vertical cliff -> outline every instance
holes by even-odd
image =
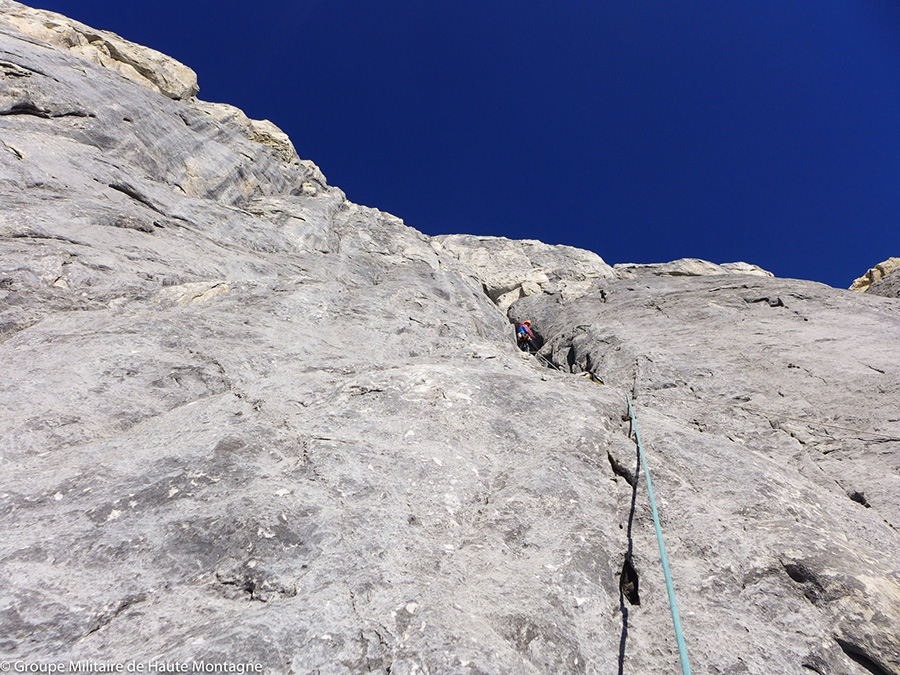
[[[589,251],[489,238],[425,236],[389,214],[353,204],[270,122],[250,120],[234,107],[197,100],[196,76],[168,57],[67,19],[0,0],[0,444],[0,660],[12,664],[151,662],[259,665],[267,673],[663,673],[677,670],[677,656],[646,492],[623,394],[633,395],[653,474],[694,673],[900,673],[900,454],[898,300],[772,277],[755,267],[691,262],[612,268]],[[531,317],[543,345],[539,357],[518,352],[509,323]]]

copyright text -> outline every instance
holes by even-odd
[[[33,674],[47,675],[68,674],[138,673],[152,675],[171,673],[227,673],[239,675],[263,673],[263,665],[256,663],[237,662],[183,661],[162,661],[158,660],[136,661],[138,660],[110,662],[89,660],[69,661],[19,661],[0,661],[0,673]]]

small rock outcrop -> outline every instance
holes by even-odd
[[[871,286],[900,268],[900,258],[896,257],[892,257],[878,264],[874,267],[869,269],[864,275],[856,279],[851,286],[850,290],[861,292],[869,291]]]
[[[619,279],[632,279],[642,276],[698,276],[732,274],[745,274],[770,277],[774,275],[758,266],[742,262],[717,264],[696,258],[685,258],[665,263],[645,264],[628,263],[617,264],[613,267]]]
[[[436,250],[450,254],[476,273],[488,296],[504,311],[516,300],[538,292],[560,293],[569,298],[581,297],[590,290],[595,280],[615,277],[614,270],[595,253],[562,245],[550,245],[534,240],[512,240],[505,238],[468,235],[442,235],[430,239]]]
[[[869,294],[893,298],[900,298],[900,267],[872,283],[866,290]]]
[[[149,53],[66,19],[0,0],[0,424],[0,662],[13,672],[112,671],[129,663],[148,671],[440,675],[675,673],[678,659],[652,517],[624,395],[633,397],[650,464],[691,664],[697,673],[900,675],[900,345],[900,300],[774,277],[752,266],[691,261],[611,268],[595,253],[537,242],[466,236],[427,237],[390,214],[352,203],[271,123],[251,121],[234,107],[195,100],[196,86],[122,75],[114,62],[84,57],[86,47],[137,63]],[[531,318],[543,345],[537,358],[517,350],[510,322]]]
[[[253,120],[249,118],[239,109],[231,105],[219,103],[211,103],[195,99],[190,102],[191,107],[209,116],[218,123],[235,128],[250,140],[270,146],[282,160],[289,163],[296,162],[304,163],[311,172],[311,182],[308,188],[305,184],[302,190],[313,193],[326,185],[326,179],[312,162],[300,160],[293,145],[288,136],[269,120]]]

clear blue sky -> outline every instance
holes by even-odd
[[[252,117],[271,119],[290,135],[301,157],[312,159],[354,201],[389,211],[428,234],[460,232],[538,239],[592,249],[609,262],[655,262],[684,257],[757,263],[781,276],[811,279],[842,287],[883,258],[900,255],[900,5],[893,0],[593,0],[540,3],[529,0],[395,0],[220,0],[33,0],[36,4],[165,52],[197,70],[203,99],[235,104]]]

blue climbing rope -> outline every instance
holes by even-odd
[[[630,396],[626,393],[626,399],[646,480],[648,493],[652,512],[670,606],[680,657],[683,675],[690,675],[690,667],[678,610],[665,547],[649,471],[648,464],[639,432],[636,417]]]

